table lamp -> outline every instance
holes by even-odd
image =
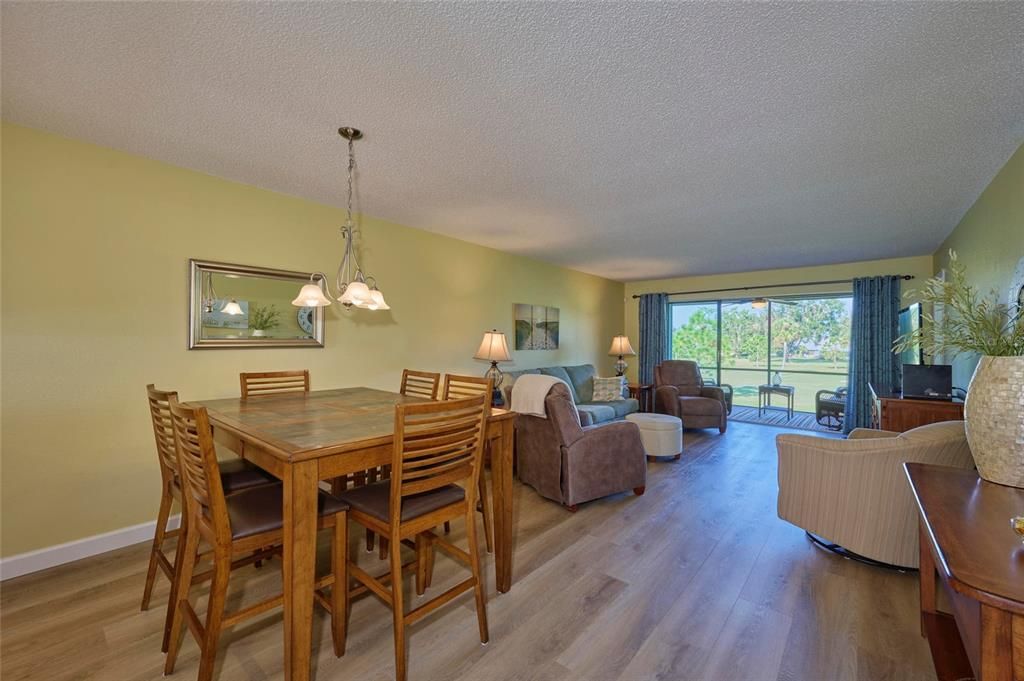
[[[615,364],[616,376],[624,376],[627,366],[623,358],[625,356],[635,356],[636,354],[631,345],[627,336],[623,335],[614,336],[608,355],[613,356],[617,356],[617,360]]]
[[[494,329],[485,333],[479,348],[474,355],[474,359],[486,360],[491,362],[490,368],[485,372],[485,376],[491,378],[493,387],[492,402],[493,406],[501,406],[504,402],[499,388],[504,377],[498,366],[498,362],[511,361],[505,334]]]

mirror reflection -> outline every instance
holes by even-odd
[[[192,260],[191,331],[190,348],[211,347],[293,347],[298,345],[323,346],[323,310],[315,308],[298,308],[291,304],[297,284],[310,283],[310,274]]]

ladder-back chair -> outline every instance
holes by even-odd
[[[273,553],[283,542],[283,486],[267,485],[225,495],[219,478],[212,434],[206,408],[173,402],[170,407],[175,441],[182,478],[182,495],[188,522],[178,575],[169,646],[164,669],[165,675],[172,673],[181,642],[181,628],[184,620],[201,649],[198,681],[208,681],[212,678],[219,637],[222,629],[263,613],[283,603],[283,593],[231,613],[224,612],[229,576],[233,568],[248,562],[250,555],[237,562],[234,557],[244,554]],[[346,570],[347,531],[347,504],[321,491],[318,500],[318,528],[333,527],[332,573],[315,581],[316,600],[331,613],[334,652],[338,656],[344,655],[345,629],[348,601],[348,580]],[[204,625],[199,618],[189,597],[191,585],[207,576],[195,574],[198,548],[202,539],[212,547],[212,578]],[[330,597],[325,596],[322,590],[331,585]]]
[[[488,639],[485,586],[481,575],[474,512],[482,459],[485,423],[490,410],[489,395],[481,395],[465,399],[396,406],[391,478],[345,492],[340,498],[351,506],[350,518],[390,541],[390,573],[379,578],[372,576],[350,560],[348,569],[354,578],[387,604],[393,611],[396,681],[406,681],[406,627],[468,590],[474,590],[480,639],[485,644]],[[469,567],[472,576],[407,613],[403,603],[401,546],[412,539],[417,550],[416,593],[423,595],[433,564],[434,549],[438,548]],[[468,552],[434,533],[433,527],[460,517],[466,520]]]

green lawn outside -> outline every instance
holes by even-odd
[[[824,389],[832,390],[847,383],[846,363],[839,363],[839,370],[835,369],[831,362],[820,360],[788,360],[786,367],[794,371],[788,371],[780,368],[781,361],[773,358],[773,371],[777,369],[781,375],[783,385],[795,386],[795,407],[796,411],[815,412],[815,392]],[[734,404],[754,407],[758,407],[758,385],[770,382],[765,366],[754,368],[753,363],[741,359],[734,364],[725,364],[722,370],[722,382],[733,386],[734,394]],[[778,394],[772,397],[772,406],[785,406],[786,399]],[[794,373],[796,371],[815,371],[830,372],[830,375]],[[705,377],[713,377],[714,370],[704,370]]]

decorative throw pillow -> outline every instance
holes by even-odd
[[[603,378],[597,377],[593,379],[594,383],[593,398],[593,402],[607,402],[623,400],[623,393],[624,377]]]

